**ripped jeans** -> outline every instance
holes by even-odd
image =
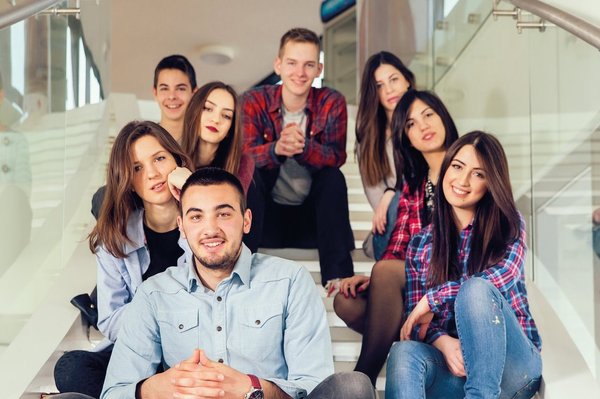
[[[539,351],[522,330],[513,310],[505,299],[491,283],[481,278],[472,278],[462,284],[455,305],[456,323],[467,377],[455,377],[448,369],[442,353],[433,346],[421,342],[405,341],[395,343],[391,350],[387,364],[386,386],[385,399],[408,398],[412,399],[425,398],[478,398],[527,399],[533,397],[540,384],[542,368],[542,363]]]

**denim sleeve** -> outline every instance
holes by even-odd
[[[124,278],[120,271],[125,269],[124,263],[123,259],[116,258],[101,247],[99,247],[96,254],[97,266],[97,296],[98,318],[98,328],[103,335],[114,343],[121,326],[122,314],[126,304],[130,302],[133,294],[129,290]]]
[[[112,353],[100,399],[128,399],[135,398],[136,385],[141,381],[154,375],[162,359],[162,352],[160,342],[160,336],[154,310],[147,293],[141,288],[127,308],[124,315],[128,320],[122,327]]]
[[[319,383],[334,372],[332,357],[331,341],[324,307],[313,280],[307,270],[301,267],[291,281],[289,300],[285,315],[284,350],[288,371],[288,379],[268,379],[293,398],[301,398],[312,391]]]

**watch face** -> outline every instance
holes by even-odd
[[[261,390],[255,390],[246,397],[249,399],[264,399],[263,391]]]

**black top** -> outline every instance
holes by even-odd
[[[143,281],[154,275],[165,271],[168,267],[177,265],[177,259],[185,252],[178,244],[180,233],[178,228],[168,232],[162,233],[158,233],[150,229],[144,224],[144,231],[146,240],[146,244],[150,255],[150,264],[147,270],[142,277]]]

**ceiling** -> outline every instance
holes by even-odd
[[[82,5],[82,22],[87,40],[100,70],[105,91],[135,93],[140,99],[150,99],[154,67],[160,59],[167,55],[179,53],[189,58],[196,70],[199,85],[214,80],[222,80],[242,92],[272,72],[272,64],[277,52],[280,36],[290,28],[301,26],[314,30],[317,34],[321,35],[324,28],[319,15],[321,0],[172,0],[168,1],[150,0],[83,0]],[[235,55],[231,63],[218,66],[206,64],[199,57],[199,50],[202,46],[215,44],[229,46]]]

